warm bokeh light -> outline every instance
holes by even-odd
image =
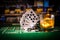
[[[12,14],[14,14],[16,12],[13,10],[9,12]]]
[[[5,13],[9,13],[10,11],[11,10],[7,9],[6,8]]]
[[[44,10],[41,8],[37,8],[36,12],[39,13],[40,13]]]
[[[43,2],[37,1],[37,6],[43,6]]]
[[[32,8],[27,8],[26,11],[28,11]]]
[[[21,9],[15,9],[16,14],[17,13],[20,13],[21,11]]]
[[[48,8],[48,11],[53,11],[52,8]]]

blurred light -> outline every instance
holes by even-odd
[[[27,8],[26,11],[28,11],[32,8]]]
[[[44,10],[41,8],[37,8],[36,12],[37,10],[37,13],[40,13]]]
[[[52,8],[48,8],[48,11],[52,11]]]
[[[44,3],[44,7],[49,7],[49,2],[45,0]]]
[[[37,4],[38,7],[43,7],[43,2],[38,1]]]
[[[9,12],[13,14],[14,12],[15,11],[11,11]]]
[[[6,8],[5,13],[9,13],[10,11],[11,10],[7,9]]]
[[[16,14],[17,13],[20,13],[21,11],[21,9],[15,9]]]
[[[54,18],[54,15],[51,15],[51,18]]]

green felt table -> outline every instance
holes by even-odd
[[[15,26],[12,25],[11,27],[7,26],[9,27],[4,27],[0,28],[0,36],[1,40],[54,40],[59,38],[60,36],[60,32],[55,31],[57,32],[31,32],[21,33],[20,30],[20,26],[14,25]]]

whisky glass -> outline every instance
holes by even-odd
[[[52,14],[45,13],[47,14],[40,14],[40,27],[42,31],[48,32],[49,27],[50,29],[53,28],[54,28],[54,15]]]

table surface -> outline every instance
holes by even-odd
[[[14,40],[14,39],[19,40],[47,40],[58,39],[60,36],[60,32],[57,31],[53,32],[31,32],[21,33],[20,31],[20,27],[16,25],[14,26],[8,27],[10,26],[6,27],[8,26],[0,28],[0,34],[1,40],[7,39],[7,40],[11,39],[9,40],[13,39]],[[57,27],[57,29],[58,29],[58,28]]]

